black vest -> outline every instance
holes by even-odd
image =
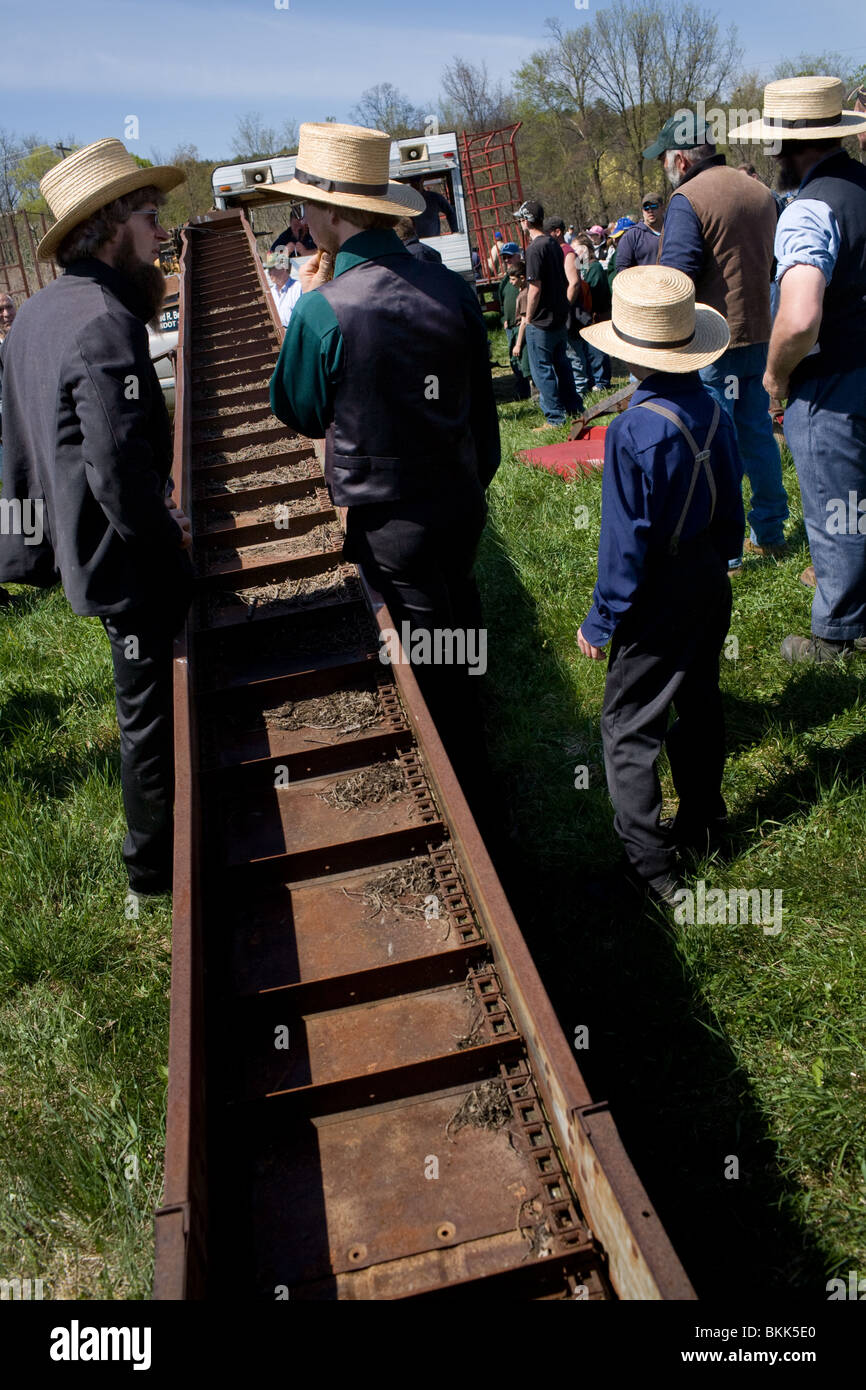
[[[318,289],[336,314],[343,340],[343,361],[334,397],[334,420],[326,434],[325,475],[335,505],[345,506],[429,498],[455,486],[480,489],[474,440],[470,430],[471,388],[473,369],[472,345],[461,302],[463,287],[457,275],[444,267],[420,261],[401,250],[359,263]]]
[[[791,375],[792,386],[812,377],[842,372],[866,365],[866,168],[841,150],[815,167],[801,187],[798,197],[824,202],[832,210],[840,231],[841,245],[831,280],[825,291],[823,313],[818,339],[819,352],[804,358]]]

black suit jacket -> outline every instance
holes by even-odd
[[[0,537],[0,579],[39,584],[52,583],[59,575],[72,608],[84,617],[115,614],[191,590],[191,564],[181,545],[181,531],[164,504],[172,463],[171,429],[159,382],[150,359],[144,309],[127,277],[95,258],[79,261],[21,307],[3,346],[3,499],[41,499],[44,536],[39,546],[11,533],[9,506],[3,509]]]

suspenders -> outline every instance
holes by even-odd
[[[669,544],[669,555],[674,556],[678,553],[679,539],[688,514],[699,475],[702,467],[705,471],[710,492],[711,504],[710,521],[714,514],[717,496],[715,483],[710,465],[710,447],[720,419],[720,407],[717,401],[714,402],[714,411],[705,442],[703,450],[699,450],[692,434],[681,418],[666,407],[654,401],[639,402],[636,408],[645,408],[665,417],[681,431],[692,451],[694,458],[694,467],[686,499],[676,527]]]

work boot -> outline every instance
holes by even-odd
[[[786,542],[763,545],[753,543],[749,538],[744,541],[744,551],[749,554],[763,557],[784,558],[789,554],[789,548]]]
[[[857,649],[853,642],[833,641],[813,635],[808,638],[790,634],[781,645],[781,653],[784,659],[790,663],[828,663],[849,656]]]
[[[675,818],[662,819],[659,827],[668,834],[671,842],[679,853],[690,853],[700,857],[704,857],[724,848],[727,844],[729,832],[729,820],[726,814],[714,818],[706,824],[678,824]]]
[[[799,577],[801,583],[808,587],[815,588],[817,583],[814,566],[810,564],[803,571]]]

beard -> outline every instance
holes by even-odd
[[[777,157],[776,187],[781,194],[796,190],[800,183],[800,176],[790,156],[782,154]]]
[[[125,278],[131,282],[140,304],[139,312],[147,323],[154,323],[164,301],[166,288],[165,276],[160,267],[140,260],[134,250],[131,230],[127,227],[115,257],[114,268],[123,274]]]
[[[664,167],[666,175],[673,189],[677,188],[681,182],[682,178],[682,174],[677,170],[675,163],[675,151],[666,151],[664,158]]]

